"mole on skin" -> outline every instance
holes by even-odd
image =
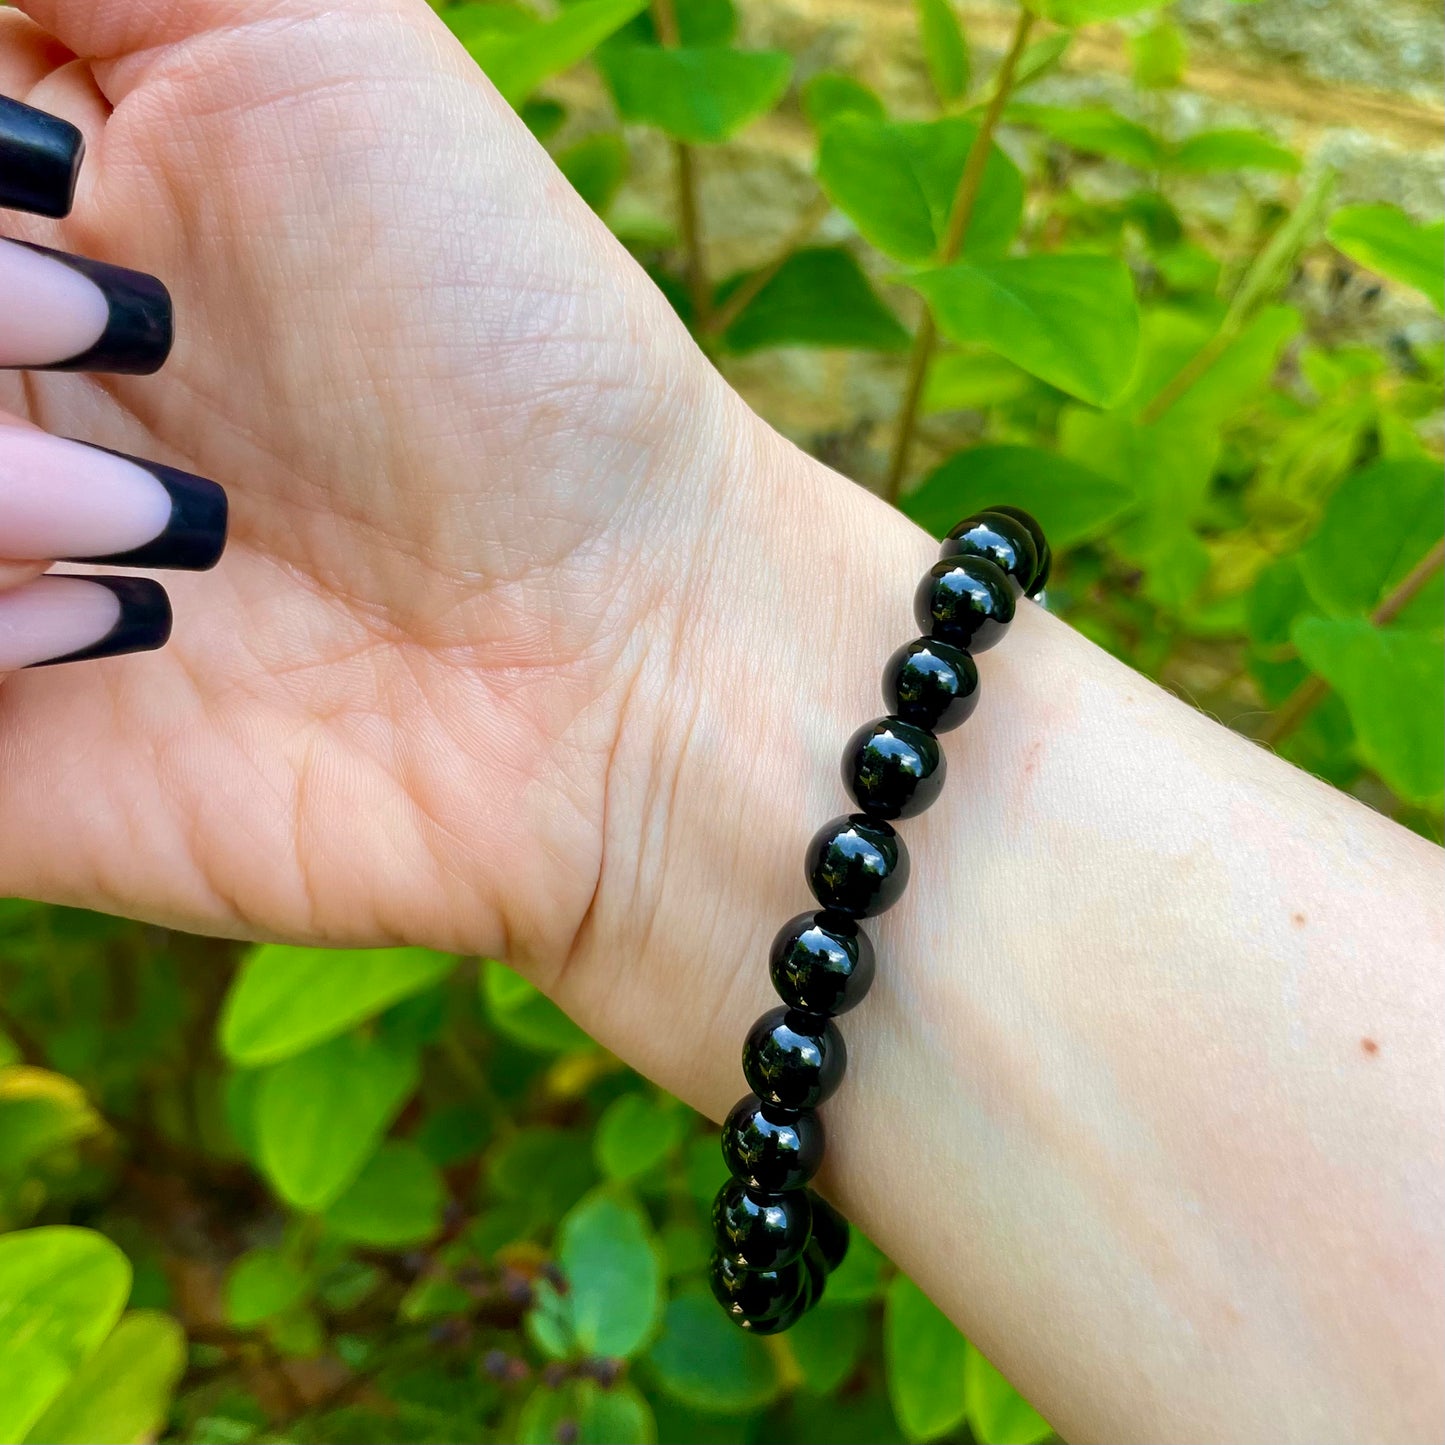
[[[1368,1055],[1374,1055],[1378,1053],[1379,1049],[1378,1043],[1372,1038],[1366,1037],[1361,1039],[1360,1044],[1362,1051]]]

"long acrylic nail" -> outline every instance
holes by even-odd
[[[0,239],[0,368],[98,372],[145,375],[162,367],[173,344],[173,310],[168,292],[160,281],[146,274],[12,239]]]
[[[215,483],[176,469],[87,444],[17,427],[0,427],[0,557],[46,561],[67,560],[140,567],[204,570],[216,565],[225,547],[228,510],[225,492]]]
[[[0,206],[57,218],[69,215],[85,150],[83,134],[69,122],[6,97],[0,97]]]
[[[59,576],[48,575],[0,595],[0,672],[89,660],[159,649],[169,640],[173,615],[166,593],[158,583],[144,578]]]

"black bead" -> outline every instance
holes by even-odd
[[[887,822],[856,814],[834,819],[817,832],[809,844],[806,857],[806,875],[810,887],[823,908],[857,918],[879,915],[897,902],[905,889],[909,874],[909,859],[902,841]]]
[[[916,816],[930,806],[941,792],[946,772],[946,762],[933,734],[897,717],[885,717],[863,726],[853,734],[845,748],[842,768],[844,784],[867,815],[887,819]]]
[[[747,1036],[743,1051],[743,1071],[750,1088],[769,1105],[791,1110],[814,1109],[834,1093],[844,1077],[847,1055],[843,1037],[830,1019],[781,1006],[759,1017]]]
[[[798,1299],[778,1316],[756,1319],[745,1316],[729,1314],[734,1323],[747,1332],[759,1335],[770,1335],[784,1332],[797,1322],[807,1310],[809,1302],[805,1294],[800,1292]]]
[[[819,1303],[825,1291],[829,1270],[821,1251],[817,1245],[810,1243],[800,1262],[803,1269],[803,1277],[800,1294],[801,1298],[806,1301],[805,1309],[810,1309]]]
[[[754,1094],[747,1095],[733,1108],[722,1129],[722,1152],[731,1174],[762,1193],[778,1193],[800,1188],[815,1175],[823,1159],[825,1140],[822,1122],[813,1111],[792,1112],[767,1105]]]
[[[835,1016],[854,1008],[866,995],[874,977],[875,955],[871,941],[855,921],[835,912],[818,911],[799,914],[782,927],[773,942],[770,954],[770,973],[775,990],[787,1005],[816,1015]]]
[[[938,561],[923,578],[915,597],[915,613],[920,629],[939,640],[977,653],[997,644],[1015,613],[1014,593],[1006,575],[997,566],[983,557],[957,557]]]
[[[817,1248],[829,1271],[836,1270],[846,1256],[850,1240],[850,1227],[846,1219],[816,1191],[809,1189],[805,1192],[812,1206],[812,1225],[811,1244]]]
[[[1038,561],[1033,580],[1026,589],[1028,596],[1035,597],[1046,587],[1050,575],[1052,560],[1051,548],[1042,528],[1035,518],[1023,509],[1011,506],[997,506],[988,509],[1019,521],[1028,530],[1035,545]]]
[[[982,557],[994,563],[1008,576],[1016,594],[1022,594],[1032,585],[1039,566],[1038,549],[1028,528],[1017,518],[1006,512],[990,509],[966,518],[950,531],[941,546],[940,557],[969,556]]]
[[[753,1193],[738,1179],[730,1179],[718,1192],[712,1208],[712,1220],[719,1251],[753,1270],[777,1269],[799,1259],[811,1236],[811,1199],[801,1190],[772,1195]]]
[[[974,712],[978,698],[978,672],[972,658],[963,650],[930,637],[920,637],[899,648],[890,658],[884,670],[883,697],[891,712],[905,721],[936,734],[958,727]]]
[[[797,1301],[804,1286],[806,1274],[802,1260],[795,1260],[777,1270],[752,1270],[716,1251],[710,1259],[709,1282],[715,1297],[730,1315],[756,1321],[776,1318]]]

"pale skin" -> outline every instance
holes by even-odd
[[[420,0],[30,0],[0,14],[0,91],[76,121],[92,145],[79,205],[64,225],[11,217],[8,232],[160,274],[176,295],[180,343],[158,378],[2,377],[12,418],[215,477],[232,491],[234,543],[217,573],[167,578],[179,623],[164,652],[12,676],[0,692],[0,894],[47,898],[220,935],[353,945],[412,943],[508,957],[619,1056],[716,1118],[743,1092],[737,1045],[770,996],[763,959],[774,929],[808,904],[799,858],[812,829],[847,806],[835,769],[842,740],[874,714],[881,662],[912,633],[910,593],[936,548],[912,523],[788,446],[745,408]],[[937,806],[904,827],[915,868],[905,900],[875,925],[881,977],[847,1021],[850,1077],[828,1109],[827,1189],[1072,1440],[1419,1441],[1445,1438],[1445,1083],[1440,852],[1192,711],[1027,603],[1005,643],[982,659],[984,702],[946,747],[952,775]],[[7,559],[0,586],[33,574],[37,563]]]

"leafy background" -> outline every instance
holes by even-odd
[[[913,14],[932,92],[899,114],[857,78],[740,41],[733,0],[580,0],[554,9],[506,2],[446,6],[446,19],[580,191],[640,258],[722,368],[785,423],[787,399],[758,362],[840,354],[882,378],[846,430],[799,437],[937,532],[983,502],[1017,502],[1043,519],[1059,557],[1048,604],[1087,635],[1190,700],[1429,837],[1440,838],[1442,789],[1442,224],[1384,204],[1337,204],[1329,167],[1259,131],[1189,123],[1184,30],[1136,0],[1049,0],[1010,14],[1007,49],[980,60],[949,0],[917,0]],[[0,1441],[383,1442],[1040,1441],[1050,1428],[915,1287],[860,1235],[821,1307],[785,1337],[754,1340],[726,1323],[701,1284],[707,1204],[722,1175],[715,1128],[620,1065],[500,962],[408,950],[351,954],[228,945],[16,900],[0,902]],[[713,269],[698,177],[769,113],[808,130],[809,172],[777,253],[735,275]],[[1052,84],[1098,24],[1127,50],[1135,93],[1129,106],[1063,103]]]

